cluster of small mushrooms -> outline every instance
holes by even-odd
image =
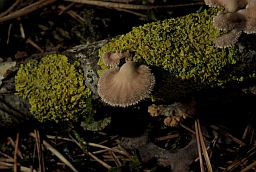
[[[136,104],[140,101],[147,97],[151,92],[155,84],[155,77],[151,72],[150,68],[145,65],[138,65],[138,63],[132,61],[128,53],[124,53],[114,52],[116,53],[109,52],[105,52],[102,57],[103,63],[110,68],[103,72],[100,76],[98,83],[98,91],[99,95],[104,102],[112,106],[126,107],[132,105]],[[126,62],[119,67],[122,58]]]
[[[218,37],[214,40],[215,45],[220,48],[230,47],[231,46],[235,44],[242,33],[243,32],[247,34],[255,34],[256,32],[256,0],[205,0],[205,4],[211,7],[223,8],[227,9],[228,12],[220,11],[213,19],[213,23],[216,28],[220,30],[227,30],[228,32]]]

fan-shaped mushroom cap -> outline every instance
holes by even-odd
[[[234,28],[235,26],[239,24],[238,21],[238,15],[237,17],[236,13],[225,13],[222,11],[220,11],[215,17],[214,15],[213,22],[214,25],[217,29],[222,30],[230,30]]]
[[[220,36],[216,38],[215,38],[214,42],[216,46],[220,48],[224,48],[229,47],[235,44],[242,33],[242,30],[238,27],[236,28],[235,28],[227,33]]]
[[[205,4],[209,6],[210,7],[223,7],[229,11],[230,12],[234,12],[238,10],[238,5],[237,0],[205,0]]]
[[[120,59],[124,58],[126,55],[127,54],[117,52],[113,53],[109,52],[105,52],[107,53],[104,53],[102,57],[103,63],[107,66],[111,66],[111,67],[119,65],[120,61]]]
[[[243,31],[248,34],[256,33],[256,1],[254,2],[249,3],[246,7],[246,9],[244,9],[237,11],[238,18],[245,21],[244,24],[245,25]]]
[[[144,65],[137,66],[136,62],[128,61],[120,67],[111,68],[102,73],[99,79],[98,86],[98,92],[103,101],[112,106],[117,106],[124,107],[138,103],[141,100],[151,93],[155,83],[155,78],[148,67]]]

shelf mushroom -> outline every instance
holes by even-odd
[[[155,84],[155,78],[150,69],[145,65],[138,65],[136,62],[128,61],[120,67],[111,68],[102,73],[99,79],[98,86],[98,91],[99,95],[104,102],[112,106],[116,106],[125,107],[136,104],[150,94]]]

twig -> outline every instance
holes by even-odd
[[[17,154],[18,150],[19,138],[19,133],[17,133],[16,138],[15,144],[14,159],[14,172],[18,172],[18,165],[17,160],[17,156],[18,152]]]
[[[66,0],[64,1],[80,3],[91,5],[94,5],[109,8],[119,8],[126,9],[143,10],[155,9],[164,8],[171,8],[187,6],[202,5],[205,3],[203,2],[198,2],[186,4],[169,5],[161,6],[157,6],[139,5],[127,4],[121,3],[117,3],[109,2],[94,0]]]
[[[31,170],[30,168],[22,166],[20,166],[20,171],[25,172],[38,172],[35,170]],[[4,166],[9,167],[9,169],[14,167],[14,165],[10,163],[0,162],[0,166]]]
[[[130,10],[119,8],[114,8],[118,11],[121,11],[129,13],[140,17],[145,18],[148,16],[137,12],[135,12]]]
[[[39,168],[39,172],[44,172],[45,170],[44,171],[43,159],[41,151],[41,145],[39,132],[35,129],[34,132],[36,143],[37,152],[38,158]]]
[[[7,10],[1,13],[0,12],[0,17],[5,16],[6,15],[16,7],[21,1],[22,0],[16,0]]]
[[[200,123],[198,119],[196,120],[197,122],[199,134],[199,137],[202,148],[203,153],[206,163],[206,167],[207,165],[208,172],[213,172],[212,167],[211,165],[209,156],[207,150],[204,140],[203,135],[201,129]]]
[[[114,153],[114,152],[110,150],[109,153],[118,167],[121,167],[122,165],[118,158]]]
[[[0,23],[6,21],[20,17],[30,13],[38,9],[48,5],[56,1],[57,0],[43,0],[36,2],[21,9],[15,12],[1,18],[0,19]]]
[[[179,137],[180,136],[177,132],[176,134],[174,134],[163,136],[156,138],[155,137],[155,141],[160,141],[167,140]]]
[[[249,165],[245,167],[245,168],[240,171],[242,172],[246,172],[254,167],[256,167],[256,161],[253,162]]]
[[[121,149],[130,160],[132,159],[132,155],[124,148],[120,145],[118,145],[119,149]]]
[[[109,169],[112,167],[106,163],[98,158],[90,152],[88,152],[89,157],[90,156],[95,160],[108,169]]]
[[[200,171],[203,172],[204,172],[204,167],[203,163],[202,154],[200,142],[198,124],[196,119],[195,121],[195,125],[196,137],[198,150],[200,165]]]
[[[226,171],[232,171],[242,164],[247,161],[249,157],[254,156],[252,155],[256,154],[256,147],[251,148],[249,151],[246,152],[247,156],[248,157],[243,158],[245,157],[241,157],[236,160],[230,165],[227,167]]]
[[[20,28],[21,38],[25,39],[25,34],[24,29],[22,23],[19,24]]]
[[[72,10],[68,10],[67,12],[68,14],[79,22],[81,23],[86,21],[85,20],[84,18],[83,18],[75,12]],[[66,7],[62,5],[60,5],[57,7],[63,11],[67,10],[66,9]]]
[[[15,144],[11,137],[6,138],[10,141],[11,145],[15,148]],[[23,157],[19,149],[18,148],[17,153],[22,160],[23,158]]]
[[[75,5],[75,3],[71,3],[66,7],[62,5],[64,8],[60,10],[62,11],[59,12],[59,15],[61,15]]]
[[[75,139],[70,135],[71,139],[84,151],[85,151],[85,153],[89,155],[91,158],[95,160],[102,165],[108,169],[109,169],[111,168],[112,167],[100,159],[96,157],[93,153],[89,152],[88,150],[83,147],[85,146],[83,146]],[[80,137],[75,131],[75,133],[76,137]],[[88,144],[83,141],[81,141],[85,143],[81,143],[86,145]]]
[[[180,124],[181,127],[185,129],[194,134],[196,134],[196,132],[188,127],[182,124]]]
[[[228,137],[233,141],[242,146],[245,146],[246,144],[244,142],[233,136],[229,133],[227,133],[227,132],[222,130],[218,127],[213,125],[210,125],[210,127],[222,134]]]
[[[121,154],[126,155],[125,153],[120,150],[112,148],[110,148],[106,146],[94,143],[87,143],[87,145],[95,147],[97,147],[109,150],[114,151],[112,152],[117,152]]]
[[[29,38],[28,38],[26,42],[27,43],[31,44],[32,46],[36,48],[36,49],[42,53],[44,53],[44,50],[41,48],[33,41]]]
[[[13,25],[11,22],[8,28],[8,35],[7,39],[6,44],[9,44],[10,37],[12,25]]]
[[[49,150],[56,156],[72,170],[72,171],[76,172],[79,171],[75,169],[75,168],[63,155],[57,150],[47,142],[44,140],[43,141],[43,145]],[[34,133],[30,133],[31,136],[35,138],[36,137]]]

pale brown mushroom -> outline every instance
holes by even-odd
[[[229,47],[235,44],[242,33],[243,32],[247,34],[252,34],[256,33],[256,17],[255,13],[256,9],[256,0],[239,0],[235,3],[238,3],[238,11],[232,12],[225,12],[221,11],[213,18],[213,22],[214,26],[220,30],[227,30],[228,32],[216,38],[215,38],[214,42],[217,47],[222,48]],[[213,0],[206,0],[204,1],[208,3],[212,2],[219,3],[219,1]],[[242,8],[245,7],[245,9],[239,9]]]
[[[118,65],[119,65],[121,59],[126,57],[128,55],[125,53],[114,52],[116,53],[109,52],[105,52],[107,53],[104,53],[102,57],[103,63],[107,66],[114,67]]]
[[[214,39],[214,42],[217,47],[221,48],[225,48],[230,47],[235,44],[238,40],[241,34],[242,34],[242,30],[238,28],[234,28],[236,29],[233,29],[225,34],[222,35]]]
[[[229,11],[230,12],[234,12],[238,10],[238,4],[237,0],[205,0],[205,4],[209,6],[210,7],[219,7],[217,8],[223,7]]]
[[[232,12],[231,14],[230,12],[226,13],[222,11],[219,11],[216,16],[213,17],[213,24],[217,29],[222,30],[230,30],[234,28],[238,25],[239,25],[239,21],[238,21],[239,19],[236,13]]]
[[[104,102],[112,106],[117,106],[124,107],[136,104],[137,103],[142,100],[150,94],[155,84],[155,78],[150,69],[146,65],[142,65],[138,66],[136,62],[128,61],[120,67],[112,68],[108,69],[102,73],[99,79],[98,86],[98,91],[99,95]]]
[[[250,1],[248,5],[247,5],[245,9],[238,10],[237,13],[239,19],[243,21],[244,26],[243,31],[248,34],[252,34],[256,33],[256,0],[252,1]]]

